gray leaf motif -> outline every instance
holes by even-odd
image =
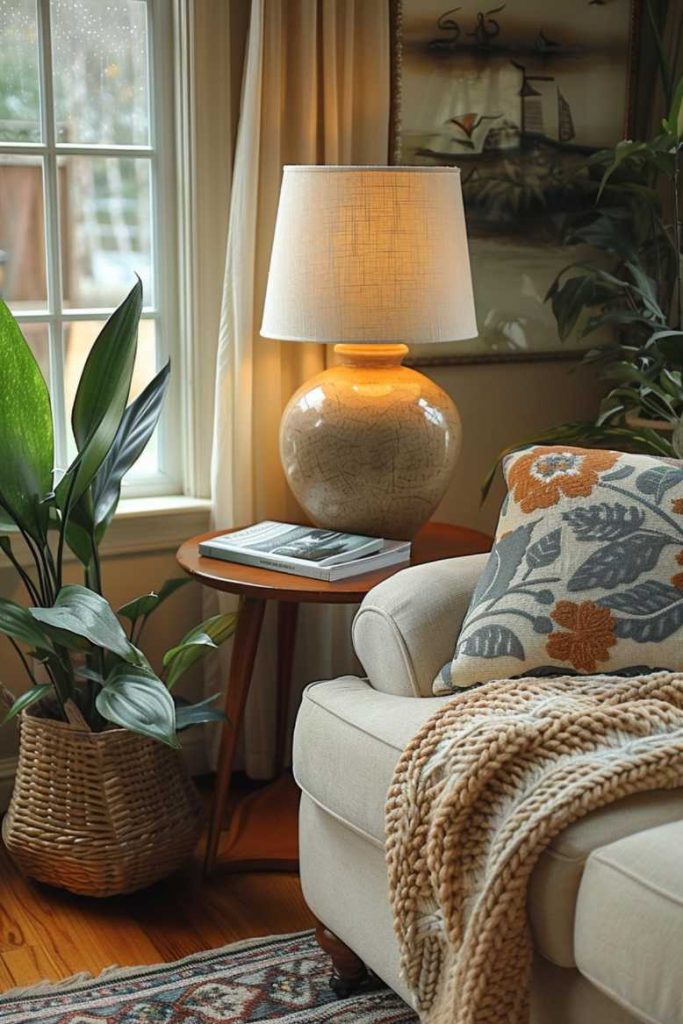
[[[526,558],[526,562],[529,572],[533,571],[534,569],[547,566],[555,562],[561,553],[561,528],[557,528],[546,534],[528,548]]]
[[[635,482],[638,489],[641,493],[653,496],[657,503],[661,502],[666,492],[673,487],[683,483],[683,468],[662,464],[649,469],[638,475]]]
[[[570,578],[566,588],[571,592],[583,591],[598,587],[605,589],[613,589],[623,583],[633,582],[644,572],[653,568],[656,564],[663,548],[673,542],[664,535],[643,532],[632,535],[626,539],[613,541],[597,549],[584,561]]]
[[[575,538],[580,541],[615,540],[629,536],[641,528],[646,514],[636,506],[626,507],[619,503],[612,504],[601,503],[585,507],[581,507],[564,512],[561,517],[572,527]]]
[[[601,482],[611,482],[624,479],[630,476],[634,471],[634,466],[630,465],[626,465],[617,468],[608,473],[601,475]]]
[[[514,632],[506,626],[492,623],[481,627],[460,642],[457,651],[458,655],[463,654],[473,657],[478,657],[489,659],[508,656],[523,660],[525,656],[524,649],[520,641]]]
[[[618,612],[622,612],[631,617],[616,619],[614,630],[616,636],[634,640],[641,643],[661,641],[669,637],[683,625],[683,590],[656,580],[649,580],[628,590],[601,598],[597,603]]]
[[[471,605],[472,609],[484,600],[494,600],[502,596],[507,590],[524,557],[532,531],[537,521],[521,526],[500,538],[493,547],[486,565],[473,594]]]

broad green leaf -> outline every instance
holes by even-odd
[[[201,623],[186,634],[176,648],[186,648],[174,655],[167,678],[167,686],[171,689],[182,675],[198,660],[212,649],[205,642],[198,644],[193,643],[194,639],[205,634],[213,642],[215,646],[219,646],[233,634],[237,622],[238,612],[213,616]]]
[[[36,684],[16,699],[1,721],[2,726],[24,710],[40,700],[48,694],[53,688],[51,683],[45,684]]]
[[[169,597],[179,589],[192,581],[188,576],[174,578],[167,580],[158,591],[142,595],[124,604],[117,610],[118,614],[133,622],[142,616],[148,616],[154,611]]]
[[[157,425],[170,378],[170,360],[140,394],[125,410],[111,448],[95,475],[92,488],[93,502],[93,517],[95,526],[101,534],[113,516],[119,500],[122,480],[143,452]]]
[[[30,612],[33,618],[49,629],[53,628],[76,637],[81,638],[98,647],[111,652],[133,665],[140,665],[141,653],[131,644],[108,602],[97,593],[79,585],[69,585],[62,587],[53,606],[48,608],[31,608]]]
[[[49,638],[34,619],[30,610],[9,599],[0,598],[0,632],[37,650],[52,651],[52,644]]]
[[[181,698],[174,698],[176,705],[176,730],[180,731],[192,725],[215,721],[227,722],[228,720],[223,711],[211,705],[219,698],[220,694],[215,694],[200,702],[192,704]]]
[[[175,659],[193,647],[207,647],[212,649],[216,649],[217,645],[207,633],[198,633],[197,635],[168,650],[163,657],[163,664],[165,668],[172,664]]]
[[[175,709],[173,699],[163,682],[150,671],[119,663],[110,673],[96,698],[96,708],[104,718],[133,732],[161,741],[174,748],[180,747],[176,736]]]
[[[27,532],[32,538],[42,544],[47,534],[48,522],[48,505],[41,500],[52,490],[54,447],[51,405],[47,386],[34,357],[20,330],[19,326],[4,302],[0,299],[0,453],[0,503],[3,513],[3,521],[8,517]]]
[[[678,83],[668,115],[667,120],[668,128],[679,142],[683,136],[683,76]]]
[[[127,403],[137,347],[137,333],[142,304],[142,286],[139,279],[128,296],[107,321],[90,351],[79,382],[72,414],[72,426],[79,454],[67,471],[56,489],[57,501],[62,511],[66,508],[70,494],[72,504],[77,501],[88,487],[111,448],[117,433]]]

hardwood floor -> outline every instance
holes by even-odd
[[[201,849],[183,871],[145,891],[127,896],[101,900],[80,897],[29,881],[21,876],[2,847],[0,851],[0,987],[4,990],[15,985],[29,985],[43,979],[58,980],[81,970],[96,974],[109,965],[129,966],[171,961],[199,951],[250,937],[301,930],[313,926],[314,921],[304,902],[296,873],[231,873],[218,866],[209,881],[201,878]]]

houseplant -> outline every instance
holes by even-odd
[[[567,265],[552,284],[545,299],[551,303],[561,339],[589,336],[600,328],[611,328],[614,338],[587,351],[583,362],[595,366],[609,388],[594,419],[550,427],[537,436],[509,447],[502,455],[530,443],[569,443],[606,445],[668,457],[683,457],[683,230],[681,222],[681,149],[683,142],[683,79],[675,84],[663,57],[664,51],[659,38],[660,69],[667,110],[659,131],[646,141],[622,140],[614,148],[595,153],[572,179],[572,186],[584,199],[565,226],[564,241],[592,247],[591,257]],[[495,468],[484,483],[484,495],[488,490]]]
[[[233,633],[235,615],[217,615],[194,628],[164,655],[160,673],[155,671],[139,645],[148,619],[187,580],[168,580],[157,593],[145,594],[114,611],[103,595],[99,548],[119,501],[122,479],[143,451],[158,422],[171,370],[168,363],[133,401],[128,401],[137,346],[137,331],[142,305],[142,287],[139,281],[101,330],[84,365],[73,406],[72,426],[78,453],[61,477],[54,468],[52,412],[47,386],[19,327],[6,305],[0,301],[0,549],[15,569],[27,594],[28,606],[0,597],[0,630],[13,645],[31,686],[12,702],[3,722],[21,715],[19,763],[13,797],[3,824],[3,837],[12,856],[29,875],[80,892],[103,895],[140,888],[176,868],[196,843],[200,817],[198,800],[178,753],[178,729],[221,717],[211,700],[192,705],[173,698],[173,687],[189,667]],[[84,586],[64,582],[66,549],[70,549],[84,568]]]

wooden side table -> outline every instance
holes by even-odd
[[[277,638],[278,652],[276,711],[276,764],[279,771],[283,770],[298,610],[300,603],[358,604],[374,586],[404,568],[405,564],[332,583],[200,556],[198,549],[199,543],[226,531],[215,531],[187,540],[178,550],[177,559],[183,569],[204,585],[241,596],[242,603],[233,644],[233,651],[224,708],[228,722],[223,726],[204,867],[207,875],[215,865],[220,837],[230,786],[236,747],[250,685],[263,618],[267,601],[278,602]],[[413,542],[411,564],[418,564],[491,550],[492,538],[469,528],[430,522],[418,534]],[[259,859],[258,866],[262,868],[293,868],[295,863]]]

